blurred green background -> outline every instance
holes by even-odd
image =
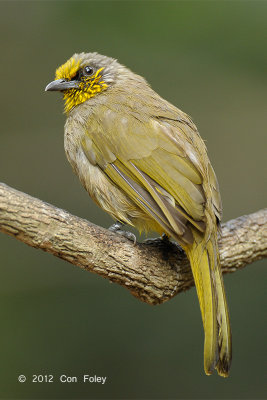
[[[208,146],[209,154],[219,179],[224,208],[224,221],[266,207],[266,90],[267,2],[245,2],[194,1],[180,2],[98,1],[6,2],[0,2],[1,83],[1,114],[0,181],[105,227],[112,223],[111,219],[93,204],[68,165],[63,148],[63,104],[59,94],[44,93],[44,86],[53,79],[55,69],[75,52],[94,51],[113,57],[145,77],[161,95],[192,116]],[[0,238],[1,260],[0,304],[1,326],[0,397],[4,399],[64,399],[155,399],[162,398],[209,399],[266,398],[266,302],[264,298],[266,261],[259,262],[231,275],[224,276],[233,332],[233,361],[230,378],[224,380],[216,375],[205,377],[203,370],[203,334],[197,297],[193,289],[160,306],[151,307],[135,299],[124,289],[105,280],[1,234]],[[61,374],[80,377],[84,374],[107,376],[106,385],[58,383]],[[55,383],[39,384],[30,382],[32,374],[53,374]],[[16,382],[19,374],[25,374],[29,379],[23,384]]]

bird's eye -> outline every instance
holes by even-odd
[[[94,71],[92,67],[88,66],[84,67],[84,74],[87,75],[92,75]]]

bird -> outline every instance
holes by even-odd
[[[204,331],[204,372],[210,376],[216,369],[219,376],[228,377],[232,356],[232,343],[228,309],[219,258],[218,239],[222,214],[222,206],[218,183],[214,170],[208,158],[206,146],[199,134],[196,126],[189,116],[156,93],[144,78],[136,74],[113,58],[95,52],[77,53],[56,69],[55,79],[46,86],[45,91],[58,91],[62,93],[65,104],[66,121],[64,131],[64,146],[67,158],[82,184],[93,200],[116,221],[114,229],[120,231],[124,224],[133,226],[142,232],[154,231],[176,241],[184,250],[190,262],[200,307]]]

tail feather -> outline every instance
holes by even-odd
[[[210,375],[216,367],[219,376],[228,376],[231,362],[231,334],[228,311],[220,267],[216,236],[212,234],[207,241],[200,232],[194,231],[194,243],[186,248],[186,252],[190,261],[200,306],[205,336],[204,349],[204,367],[206,375]]]
[[[229,316],[225,293],[223,285],[222,276],[220,268],[217,268],[215,273],[216,279],[216,287],[218,302],[218,313],[219,335],[218,339],[219,351],[219,360],[216,368],[219,375],[226,377],[229,375],[229,370],[231,365],[232,351],[231,329],[230,325]]]

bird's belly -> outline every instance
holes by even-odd
[[[85,155],[81,147],[77,147],[75,151],[70,153],[67,148],[65,148],[67,157],[75,172],[79,178],[82,184],[93,200],[105,211],[111,215],[114,219],[136,227],[140,231],[156,231],[163,234],[162,228],[158,225],[156,221],[139,208],[135,202],[131,199],[107,177],[107,176],[98,166],[91,163]]]

